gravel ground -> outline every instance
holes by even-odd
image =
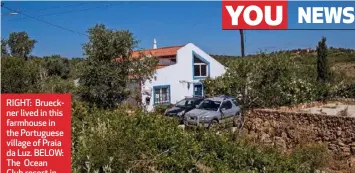
[[[338,105],[334,104],[330,104],[320,107],[314,107],[310,108],[302,109],[303,112],[307,112],[317,114],[322,114],[332,116],[344,116],[355,117],[355,105],[351,105],[341,104]]]

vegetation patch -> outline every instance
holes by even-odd
[[[108,111],[96,108],[92,108],[88,109],[88,106],[79,102],[73,102],[73,158],[73,172],[90,172],[108,170],[115,172],[201,172],[207,171],[216,172],[314,172],[315,169],[320,169],[326,165],[327,150],[324,150],[321,146],[304,147],[287,155],[283,154],[278,150],[260,145],[255,145],[242,139],[234,141],[231,133],[222,133],[218,135],[213,131],[200,129],[188,131],[178,128],[175,120],[163,117],[159,114],[151,113],[145,113],[137,109],[133,116],[128,116],[122,108],[116,111]]]

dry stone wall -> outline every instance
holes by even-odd
[[[298,144],[312,142],[323,142],[328,146],[329,150],[336,154],[344,156],[355,156],[355,117],[330,116],[318,114],[305,113],[285,111],[285,108],[277,110],[260,109],[249,111],[245,117],[244,129],[250,137],[254,138],[264,143],[275,145],[286,150],[291,149],[298,145]],[[315,103],[311,104],[315,106]]]

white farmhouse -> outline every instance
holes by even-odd
[[[141,86],[142,102],[146,107],[148,111],[152,111],[155,105],[162,104],[173,104],[187,96],[204,96],[204,88],[201,81],[208,77],[214,78],[225,73],[225,67],[198,47],[191,43],[181,46],[177,46],[157,48],[156,42],[154,38],[153,49],[147,50],[142,50],[133,52],[133,56],[138,55],[153,56],[159,58],[159,64],[155,74],[155,78],[151,81],[148,80],[143,82]]]

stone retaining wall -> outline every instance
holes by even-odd
[[[276,145],[284,149],[290,149],[303,142],[321,142],[326,143],[331,151],[336,154],[344,156],[355,156],[355,118],[353,117],[330,116],[318,114],[303,113],[277,110],[258,109],[248,112],[245,117],[244,129],[250,136],[262,142]]]

